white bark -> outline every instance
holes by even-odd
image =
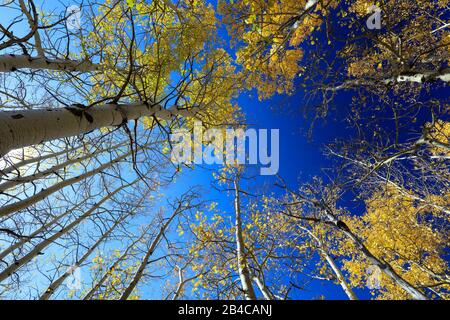
[[[342,272],[333,259],[329,253],[326,247],[320,239],[320,238],[315,235],[312,231],[305,227],[299,226],[303,230],[308,233],[308,234],[317,244],[320,253],[325,259],[331,268],[336,277],[338,282],[350,300],[358,300],[358,298],[349,285],[346,280]]]
[[[445,24],[436,29],[431,32],[431,34],[432,34],[440,30],[448,27],[449,25],[450,27],[450,23],[445,23]]]
[[[116,227],[124,221],[127,215],[117,220],[97,241],[96,241],[74,265],[74,267],[80,267],[92,253],[96,250],[99,245],[109,237]],[[50,284],[43,294],[38,298],[41,300],[48,300],[55,292],[60,286],[71,274],[71,269],[66,269],[68,270]]]
[[[301,13],[300,12],[296,18],[296,20],[292,27],[294,30],[298,28],[300,26],[300,22],[301,18],[305,16],[314,10],[314,7],[318,4],[319,0],[308,0],[305,5],[304,9]]]
[[[174,293],[172,300],[177,300],[181,294],[182,291],[184,286],[185,282],[183,278],[183,271],[182,269],[178,267],[178,271],[179,281],[176,291]]]
[[[178,285],[176,289],[173,293],[172,300],[177,300],[180,298],[183,293],[184,288],[186,284],[187,283],[196,279],[203,274],[201,273],[197,274],[189,278],[185,279],[183,275],[183,268],[178,268],[179,281]],[[170,296],[170,294],[169,294],[166,299],[167,300]]]
[[[19,172],[20,172],[19,169],[27,165],[35,163],[39,163],[46,160],[51,158],[55,158],[62,155],[76,150],[80,148],[81,147],[74,147],[76,148],[65,149],[56,153],[50,153],[46,155],[34,157],[32,158],[26,159],[10,165],[4,169],[0,169],[0,175],[7,175],[14,171]],[[4,160],[9,163],[14,162],[9,159],[8,160]]]
[[[307,10],[311,8],[316,5],[319,1],[320,0],[308,0],[306,4],[305,5],[304,11],[305,10]]]
[[[341,90],[350,89],[361,86],[368,86],[372,85],[381,84],[387,85],[395,83],[424,83],[436,81],[441,81],[446,83],[450,82],[450,70],[448,67],[447,69],[434,71],[412,72],[410,74],[398,75],[390,78],[380,79],[364,79],[366,78],[358,79],[348,80],[339,85],[331,87],[325,89],[333,92]]]
[[[161,119],[168,120],[174,115],[187,116],[191,116],[192,112],[184,110],[167,110],[158,105],[154,106],[149,106],[142,103],[125,105],[117,105],[111,104],[107,105],[95,106],[86,110],[76,107],[69,107],[53,109],[24,110],[0,112],[0,157],[8,153],[10,150],[37,144],[55,139],[80,135],[98,129],[111,126],[118,126],[129,120],[136,120],[144,116],[155,116]]]
[[[56,165],[50,168],[36,173],[31,175],[25,176],[19,176],[1,184],[0,185],[0,193],[1,193],[18,185],[37,180],[45,177],[51,174],[56,173],[60,170],[69,166],[72,164],[79,163],[82,161],[89,159],[101,153],[115,150],[120,147],[125,145],[125,143],[121,143],[114,146],[107,148],[102,149],[92,153],[88,153],[87,155],[78,157],[75,158]]]
[[[25,4],[24,0],[19,0],[20,7],[22,11],[26,16],[31,30],[35,30],[34,33],[35,46],[39,57],[43,57],[44,55],[44,51],[42,47],[42,44],[39,32],[37,27],[39,22],[38,21],[34,21]]]
[[[0,261],[4,259],[4,258],[15,250],[21,247],[27,243],[32,239],[38,236],[44,232],[48,230],[59,221],[70,214],[86,202],[87,201],[84,201],[74,206],[72,209],[68,210],[52,219],[51,221],[45,224],[41,227],[37,229],[33,232],[27,237],[22,238],[18,241],[4,250],[0,253]]]
[[[64,180],[51,186],[32,196],[27,198],[8,205],[2,206],[0,209],[0,217],[5,217],[10,214],[30,206],[42,200],[65,187],[81,181],[94,175],[110,167],[114,164],[119,162],[123,160],[131,154],[131,150],[125,154],[95,169],[85,173],[69,179]]]
[[[450,69],[446,69],[442,71],[434,71],[411,74],[412,75],[401,75],[382,81],[388,84],[394,82],[400,82],[422,83],[439,80],[445,82],[450,82]]]
[[[80,72],[93,72],[102,70],[102,65],[94,64],[88,61],[79,61],[59,59],[52,59],[41,56],[34,57],[26,55],[3,54],[5,55],[0,55],[0,72],[12,72],[20,69],[43,70],[63,71]]]
[[[88,300],[92,299],[94,295],[97,291],[104,283],[108,278],[113,271],[114,270],[118,267],[121,262],[125,260],[125,259],[129,254],[129,253],[134,247],[138,242],[142,241],[146,234],[146,232],[142,232],[142,233],[136,240],[131,243],[123,253],[108,269],[104,274],[100,280],[96,283],[82,299],[83,300]]]
[[[136,272],[133,277],[133,279],[128,286],[121,295],[120,300],[127,300],[134,290],[144,274],[146,268],[149,263],[149,259],[152,255],[156,249],[170,224],[173,220],[181,211],[181,202],[177,208],[169,218],[163,225],[147,251],[140,264]]]
[[[275,300],[275,298],[265,285],[258,276],[253,276],[253,279],[261,292],[266,300]]]
[[[323,210],[330,222],[339,228],[354,244],[371,264],[377,266],[384,273],[409,294],[416,300],[429,300],[425,295],[395,272],[392,266],[388,263],[382,261],[372,254],[372,253],[364,244],[357,235],[352,232],[345,222],[339,220],[331,213],[329,208],[320,204],[314,203]]]
[[[21,258],[15,261],[11,264],[4,270],[0,274],[0,282],[3,281],[10,276],[20,268],[34,258],[47,247],[62,236],[66,234],[78,225],[85,219],[90,216],[107,201],[115,195],[124,189],[138,182],[140,180],[136,178],[136,180],[126,185],[123,185],[107,195],[90,209],[83,214],[68,225],[63,228],[58,232],[54,234],[48,238],[42,241],[37,245],[27,254]]]
[[[342,272],[338,266],[336,264],[334,260],[328,253],[326,250],[322,250],[322,253],[326,260],[336,276],[336,278],[338,282],[350,300],[358,300],[358,298],[352,289],[347,282]]]
[[[245,246],[242,233],[242,221],[241,217],[240,194],[239,185],[236,177],[234,180],[235,197],[234,201],[235,209],[235,234],[236,240],[237,262],[239,275],[241,282],[242,288],[244,295],[247,300],[256,300],[256,296],[252,284],[250,274],[246,257],[245,252]]]

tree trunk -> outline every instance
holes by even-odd
[[[179,282],[176,290],[174,293],[172,300],[177,300],[180,296],[184,286],[185,282],[183,278],[183,271],[180,267],[178,270],[179,278]]]
[[[158,105],[152,106],[140,103],[136,104],[122,105],[116,105],[112,104],[106,105],[96,106],[86,109],[78,107],[70,107],[51,109],[23,110],[0,112],[0,157],[5,155],[13,149],[34,145],[55,139],[75,136],[87,133],[97,129],[112,126],[118,126],[125,123],[129,120],[136,120],[144,116],[155,116],[161,119],[167,120],[176,115],[185,116],[193,115],[192,111],[175,109],[167,110]]]
[[[34,195],[30,197],[2,207],[0,209],[0,217],[5,217],[12,213],[28,207],[42,200],[65,187],[81,181],[103,171],[104,170],[110,167],[114,164],[119,162],[127,157],[131,154],[131,150],[125,154],[97,168],[93,170],[72,178],[64,180],[49,187]]]
[[[127,288],[125,289],[120,298],[120,300],[127,300],[141,279],[148,264],[149,259],[156,249],[158,245],[166,230],[172,221],[181,211],[181,203],[167,221],[164,223],[156,237],[151,244],[140,264],[132,280]]]
[[[1,252],[0,255],[0,261],[4,259],[4,258],[15,250],[21,247],[27,243],[31,241],[31,239],[32,239],[44,232],[50,228],[60,220],[67,216],[86,202],[87,200],[84,201],[74,206],[71,210],[67,210],[67,211],[57,216],[47,223],[33,232],[28,236],[20,239],[21,240],[17,242]]]
[[[241,208],[240,205],[240,191],[238,182],[236,177],[234,180],[235,199],[234,203],[235,207],[235,224],[236,232],[235,230],[236,244],[237,258],[238,270],[244,295],[247,300],[256,300],[256,296],[251,281],[250,273],[248,267],[247,261],[245,253],[245,247],[242,232]]]
[[[35,47],[39,57],[43,57],[44,56],[44,52],[42,46],[42,44],[38,28],[39,21],[34,21],[34,20],[27,8],[25,4],[24,0],[19,0],[19,4],[22,11],[26,16],[28,21],[29,26],[31,30],[35,30],[34,33]]]
[[[253,276],[253,279],[261,292],[266,300],[275,300],[275,298],[265,285],[260,279],[259,277],[255,276]]]
[[[0,175],[4,175],[5,176],[9,174],[14,171],[20,172],[19,171],[19,169],[24,166],[38,162],[44,161],[51,158],[55,158],[59,156],[76,150],[80,148],[81,147],[76,147],[74,148],[66,149],[58,152],[56,153],[51,153],[43,156],[39,156],[32,158],[20,161],[20,162],[12,164],[4,169],[2,171],[0,168]],[[12,163],[8,160],[4,160],[10,162],[8,163]]]
[[[342,272],[338,266],[336,264],[333,258],[324,250],[322,250],[322,253],[328,263],[336,276],[338,282],[350,300],[359,300],[358,298],[352,289],[347,282]]]
[[[96,249],[103,241],[107,239],[117,226],[125,220],[129,215],[129,214],[119,219],[97,240],[75,264],[74,267],[80,267],[84,262]],[[69,269],[49,285],[49,286],[44,293],[40,296],[40,300],[48,300],[55,292],[60,286],[72,273],[70,269]]]
[[[89,153],[84,156],[77,157],[73,159],[67,161],[40,172],[27,176],[17,177],[0,184],[0,193],[1,193],[18,185],[37,180],[45,177],[51,174],[56,173],[60,170],[67,167],[72,164],[78,163],[85,160],[89,159],[101,153],[105,152],[109,152],[118,149],[126,144],[123,142],[118,144],[111,147],[102,149],[94,152],[93,153]]]
[[[109,276],[112,271],[116,269],[119,264],[126,258],[135,245],[145,237],[146,233],[147,232],[142,232],[142,234],[134,241],[127,248],[124,252],[108,269],[108,270],[102,277],[89,291],[83,298],[82,300],[88,300],[92,299],[92,298],[98,289],[102,286]]]
[[[401,74],[389,78],[381,79],[366,79],[368,78],[346,80],[342,84],[332,87],[326,87],[325,90],[330,91],[337,91],[341,90],[350,89],[362,86],[371,86],[379,84],[387,85],[395,83],[425,83],[437,81],[450,82],[450,69],[448,68],[442,70],[427,71],[419,72],[419,71],[406,74]]]
[[[122,186],[118,188],[114,191],[106,196],[90,209],[61,230],[50,237],[40,242],[34,249],[24,256],[13,263],[3,271],[0,274],[0,282],[4,280],[10,276],[20,268],[34,258],[43,250],[51,244],[62,236],[66,234],[75,227],[82,222],[86,218],[90,216],[107,201],[122,190],[138,182],[141,179],[137,179],[132,182],[126,185]]]
[[[102,69],[102,65],[94,64],[88,61],[78,61],[59,59],[50,59],[42,56],[34,57],[27,55],[3,54],[5,55],[0,55],[0,72],[13,72],[20,69],[45,70],[80,72],[88,72],[101,71]]]
[[[326,247],[320,239],[320,238],[315,235],[312,231],[305,227],[298,226],[303,230],[309,234],[311,238],[313,238],[317,244],[320,252],[327,262],[331,268],[335,275],[338,282],[350,300],[359,300],[355,293],[354,293],[352,289],[347,282],[342,272],[333,259],[329,253]]]
[[[409,283],[396,273],[392,266],[389,263],[383,262],[376,257],[371,252],[364,244],[359,238],[359,237],[352,232],[345,222],[337,219],[332,213],[329,208],[316,203],[316,205],[320,206],[324,211],[329,220],[347,236],[356,246],[362,253],[371,264],[377,266],[384,273],[409,294],[416,300],[429,300],[426,296],[416,288]]]

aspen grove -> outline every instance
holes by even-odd
[[[127,0],[73,1],[5,0],[0,3],[0,299],[139,300],[219,299],[270,300],[328,299],[443,300],[450,299],[450,109],[448,90],[450,79],[450,2],[446,0],[413,1],[405,0]],[[209,147],[215,157],[235,160],[206,163],[174,161],[173,154],[180,150],[171,137],[184,135],[183,151]],[[201,135],[198,142],[190,140],[198,125],[216,135]],[[230,132],[238,132],[224,148],[223,138]],[[234,139],[241,139],[245,151],[237,150]],[[253,132],[255,145],[243,132]],[[258,155],[268,161],[258,164]]]

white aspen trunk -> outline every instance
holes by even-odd
[[[307,0],[307,1],[304,8],[302,12],[298,13],[295,23],[292,25],[292,29],[295,30],[300,26],[300,21],[302,17],[304,17],[314,11],[316,5],[318,4],[319,0]]]
[[[101,243],[107,239],[119,224],[123,222],[128,215],[127,215],[117,220],[108,230],[108,231],[103,234],[86,252],[74,265],[74,267],[80,267],[84,262],[97,248]],[[65,280],[71,275],[72,271],[68,268],[63,274],[50,284],[43,294],[40,296],[39,300],[48,300],[56,291]]]
[[[446,83],[450,82],[450,69],[448,68],[443,70],[431,71],[417,72],[405,75],[398,75],[390,78],[380,79],[360,79],[348,80],[339,85],[334,87],[329,87],[325,90],[333,91],[337,91],[347,89],[351,89],[360,86],[376,85],[378,83],[388,85],[394,83],[424,83],[436,81],[441,81]]]
[[[234,179],[235,199],[234,203],[235,207],[235,227],[236,229],[235,234],[236,240],[237,262],[239,275],[244,295],[247,300],[256,300],[256,296],[251,281],[250,273],[248,267],[247,261],[245,253],[245,247],[242,232],[241,208],[240,205],[240,192],[238,183],[237,178]]]
[[[314,6],[320,1],[318,0],[308,0],[306,4],[305,3],[305,7],[304,10],[308,10],[312,8]]]
[[[85,160],[89,159],[101,153],[115,150],[125,145],[125,143],[121,143],[111,147],[102,149],[97,151],[93,153],[90,153],[84,156],[77,157],[75,158],[54,166],[48,169],[36,173],[31,175],[14,178],[4,183],[0,184],[0,193],[1,193],[18,185],[37,180],[45,177],[51,174],[56,173],[60,170],[67,167],[72,164],[78,163]]]
[[[39,163],[46,160],[51,158],[55,158],[59,156],[76,150],[80,148],[81,147],[74,147],[76,148],[65,149],[56,153],[51,153],[43,156],[39,156],[21,161],[17,163],[11,165],[2,170],[1,168],[0,171],[0,175],[4,175],[5,176],[9,174],[14,171],[20,172],[19,171],[20,168],[30,164],[37,163]]]
[[[342,272],[328,252],[326,247],[320,239],[320,238],[315,235],[312,231],[305,227],[298,226],[303,230],[309,234],[311,238],[313,238],[317,244],[320,252],[327,262],[331,268],[335,275],[338,282],[350,300],[359,300],[354,292],[347,282]]]
[[[86,109],[75,107],[70,107],[51,109],[25,110],[9,111],[0,112],[0,157],[6,155],[10,150],[37,144],[56,139],[75,136],[87,133],[97,129],[113,126],[118,126],[125,123],[129,120],[136,120],[144,116],[155,116],[161,119],[168,120],[172,117],[178,115],[186,117],[193,115],[193,111],[172,109],[168,110],[164,109],[160,105],[151,106],[141,103],[121,105],[110,104],[97,106]]]
[[[140,180],[136,178],[136,180],[126,185],[120,187],[115,190],[107,195],[94,206],[61,230],[48,238],[43,240],[37,245],[27,254],[21,258],[15,261],[11,264],[4,270],[0,274],[0,282],[4,281],[20,268],[24,265],[29,262],[39,254],[43,250],[51,244],[62,236],[66,234],[79,224],[85,219],[90,216],[107,201],[122,190],[134,184]]]
[[[173,294],[172,299],[173,300],[177,300],[179,299],[186,284],[187,283],[199,277],[201,275],[199,274],[198,274],[192,277],[185,279],[184,280],[183,273],[183,269],[179,268],[179,282],[177,288]],[[170,296],[170,293],[166,298],[167,301]]]
[[[149,262],[148,260],[152,255],[156,249],[162,237],[170,224],[175,217],[180,213],[181,209],[181,203],[178,207],[170,217],[164,224],[161,228],[156,237],[151,244],[140,264],[136,272],[133,277],[133,279],[128,286],[121,295],[120,300],[127,300],[134,290],[141,279],[147,266]]]
[[[8,54],[0,55],[0,72],[13,72],[20,69],[43,70],[61,71],[82,72],[93,72],[102,70],[102,66],[88,61],[79,61],[60,59],[52,59],[42,56],[43,52],[36,57],[33,57],[29,55],[20,55]]]
[[[423,83],[429,82],[436,81],[450,82],[450,69],[447,69],[435,71],[430,71],[418,72],[406,75],[401,75],[382,81],[388,84],[394,82],[398,82],[398,83],[402,82]]]
[[[376,176],[386,183],[392,186],[396,189],[402,194],[408,197],[410,197],[426,205],[437,209],[450,215],[450,210],[440,205],[438,205],[420,197],[409,193],[405,191],[402,187],[391,180],[379,174],[375,171],[372,172],[377,175]],[[358,165],[358,166],[372,170],[372,165],[342,155],[332,152],[336,156],[350,161]],[[419,141],[415,143],[427,143],[424,141]]]
[[[71,210],[67,210],[67,211],[57,216],[49,222],[37,229],[28,236],[29,237],[22,238],[18,241],[4,250],[0,253],[0,261],[4,259],[4,258],[15,250],[21,247],[27,243],[32,239],[44,232],[50,228],[55,224],[62,219],[67,216],[86,202],[87,201],[84,201],[74,206]]]
[[[449,152],[450,152],[450,144],[447,144],[434,139],[431,139],[427,137],[428,138],[424,138],[424,142],[431,146],[443,149]]]
[[[352,289],[347,282],[341,270],[340,269],[336,264],[334,260],[328,253],[326,250],[322,250],[322,253],[328,263],[336,276],[338,282],[350,300],[359,300],[358,298]]]
[[[179,297],[184,286],[183,271],[180,267],[178,270],[179,280],[179,282],[176,291],[174,293],[172,300],[177,300]]]
[[[125,154],[95,169],[85,173],[69,179],[64,180],[51,186],[32,196],[27,198],[8,205],[2,206],[0,209],[0,217],[5,217],[15,212],[30,206],[42,200],[65,187],[81,181],[94,175],[112,166],[112,165],[121,161],[130,155],[131,155],[131,150]]]
[[[381,261],[375,256],[371,252],[364,244],[359,238],[359,237],[352,232],[345,222],[339,220],[330,212],[328,208],[316,203],[325,213],[329,220],[347,236],[355,245],[362,253],[371,264],[376,266],[384,273],[416,300],[429,300],[425,295],[395,272],[393,268],[389,263]]]
[[[129,254],[129,253],[138,242],[139,242],[145,237],[146,233],[144,231],[136,240],[131,243],[124,252],[108,269],[102,277],[89,291],[82,299],[83,300],[88,300],[92,299],[92,298],[97,291],[104,283],[108,278],[110,274],[114,270],[118,267],[121,262],[125,260],[125,259]]]
[[[260,279],[259,277],[255,276],[253,276],[253,279],[261,292],[266,300],[275,300],[275,298],[265,285]]]

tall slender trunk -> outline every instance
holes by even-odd
[[[234,201],[235,209],[235,227],[236,229],[235,234],[236,240],[237,262],[239,275],[244,295],[247,300],[256,300],[256,296],[252,284],[249,270],[245,252],[245,246],[242,233],[241,207],[240,202],[240,191],[238,182],[236,177],[233,182],[234,183],[235,197]]]
[[[121,262],[125,260],[125,259],[129,254],[129,253],[137,243],[141,241],[145,236],[147,232],[142,232],[142,233],[136,240],[131,243],[123,253],[108,269],[101,278],[89,291],[82,299],[83,300],[91,300],[99,288],[103,285],[110,275],[110,273],[118,267]]]
[[[51,153],[43,156],[39,156],[32,158],[31,158],[12,164],[4,169],[0,169],[0,175],[4,175],[5,176],[9,174],[14,171],[18,171],[20,168],[30,164],[37,163],[39,163],[46,160],[51,158],[55,158],[64,154],[66,154],[76,150],[80,148],[80,146],[72,148],[68,149],[65,149],[56,153]]]
[[[300,226],[298,227],[307,232],[310,236],[310,237],[314,239],[317,244],[319,249],[319,253],[323,256],[331,268],[335,275],[338,282],[350,300],[358,300],[358,298],[352,289],[347,282],[341,270],[337,265],[334,260],[328,252],[326,247],[320,239],[320,238],[315,235],[312,231],[305,227]]]
[[[161,119],[167,120],[176,115],[185,116],[190,116],[194,113],[188,110],[164,109],[158,105],[151,106],[143,103],[135,103],[137,104],[121,105],[110,104],[104,105],[94,106],[90,108],[70,107],[51,109],[21,110],[0,112],[0,157],[5,155],[13,149],[34,145],[55,139],[75,136],[87,133],[100,128],[122,125],[129,120],[136,120],[144,116],[155,116]]]
[[[107,195],[95,205],[90,209],[82,215],[66,226],[58,232],[46,239],[42,241],[37,245],[27,254],[21,258],[17,260],[0,273],[0,282],[4,280],[10,276],[24,265],[30,261],[37,256],[40,252],[62,236],[66,234],[79,224],[85,219],[90,216],[107,201],[115,195],[124,189],[138,182],[141,179],[137,179],[127,185],[123,185]]]
[[[4,206],[0,208],[0,217],[5,217],[15,212],[28,207],[42,200],[65,187],[73,184],[95,175],[105,170],[112,166],[112,165],[121,161],[130,155],[131,155],[131,150],[125,154],[97,168],[85,173],[69,179],[64,180],[51,186],[32,196],[17,202]]]
[[[253,279],[261,292],[266,300],[275,300],[275,298],[258,276],[253,276]]]
[[[4,259],[4,258],[15,250],[22,247],[24,245],[47,230],[48,230],[59,221],[70,214],[82,205],[88,201],[85,200],[70,209],[52,219],[51,221],[45,224],[36,230],[26,237],[21,238],[21,239],[1,252],[0,255],[0,261]]]
[[[33,57],[29,55],[23,55],[5,54],[0,56],[0,72],[13,72],[20,69],[43,70],[61,71],[82,72],[93,72],[102,70],[102,65],[94,64],[88,61],[78,61],[62,59],[51,59],[40,55],[36,57]]]
[[[326,250],[322,250],[322,253],[328,263],[336,276],[336,278],[338,282],[350,300],[359,300],[358,298],[352,289],[347,282],[341,270],[337,265],[334,260]]]
[[[74,267],[80,267],[84,262],[97,248],[100,244],[108,238],[118,225],[122,223],[129,215],[129,214],[119,219],[96,241],[74,265]],[[48,300],[56,291],[60,286],[72,273],[70,269],[69,269],[50,284],[43,294],[38,298],[41,300]]]
[[[388,263],[382,261],[375,256],[364,244],[358,236],[353,233],[346,223],[336,218],[330,209],[325,205],[315,202],[314,204],[322,209],[325,213],[330,222],[343,232],[355,245],[362,253],[371,264],[376,266],[384,273],[416,300],[429,300],[423,293],[401,277],[400,275],[396,273],[392,266]]]
[[[450,82],[450,67],[442,70],[424,71],[422,72],[418,71],[407,74],[402,74],[388,78],[382,79],[351,79],[345,81],[339,85],[332,87],[327,87],[323,89],[330,91],[336,91],[354,88],[364,86],[383,85],[387,85],[397,83],[424,83],[438,81],[446,82]]]
[[[172,221],[181,211],[181,203],[180,203],[168,220],[164,223],[157,235],[155,239],[154,239],[142,260],[132,280],[127,288],[125,289],[120,298],[120,300],[127,300],[141,279],[147,266],[149,262],[149,258],[152,256],[165,232]]]
[[[113,146],[96,151],[67,161],[59,164],[40,172],[31,175],[14,178],[4,183],[0,184],[0,193],[12,188],[18,185],[37,180],[45,177],[51,174],[56,173],[60,170],[67,167],[72,164],[80,162],[91,158],[101,153],[105,152],[109,152],[118,149],[126,144],[123,142]]]
[[[173,300],[177,300],[180,296],[184,286],[185,282],[183,278],[183,271],[180,267],[178,270],[179,280],[179,282],[177,288],[174,293],[172,299]]]

